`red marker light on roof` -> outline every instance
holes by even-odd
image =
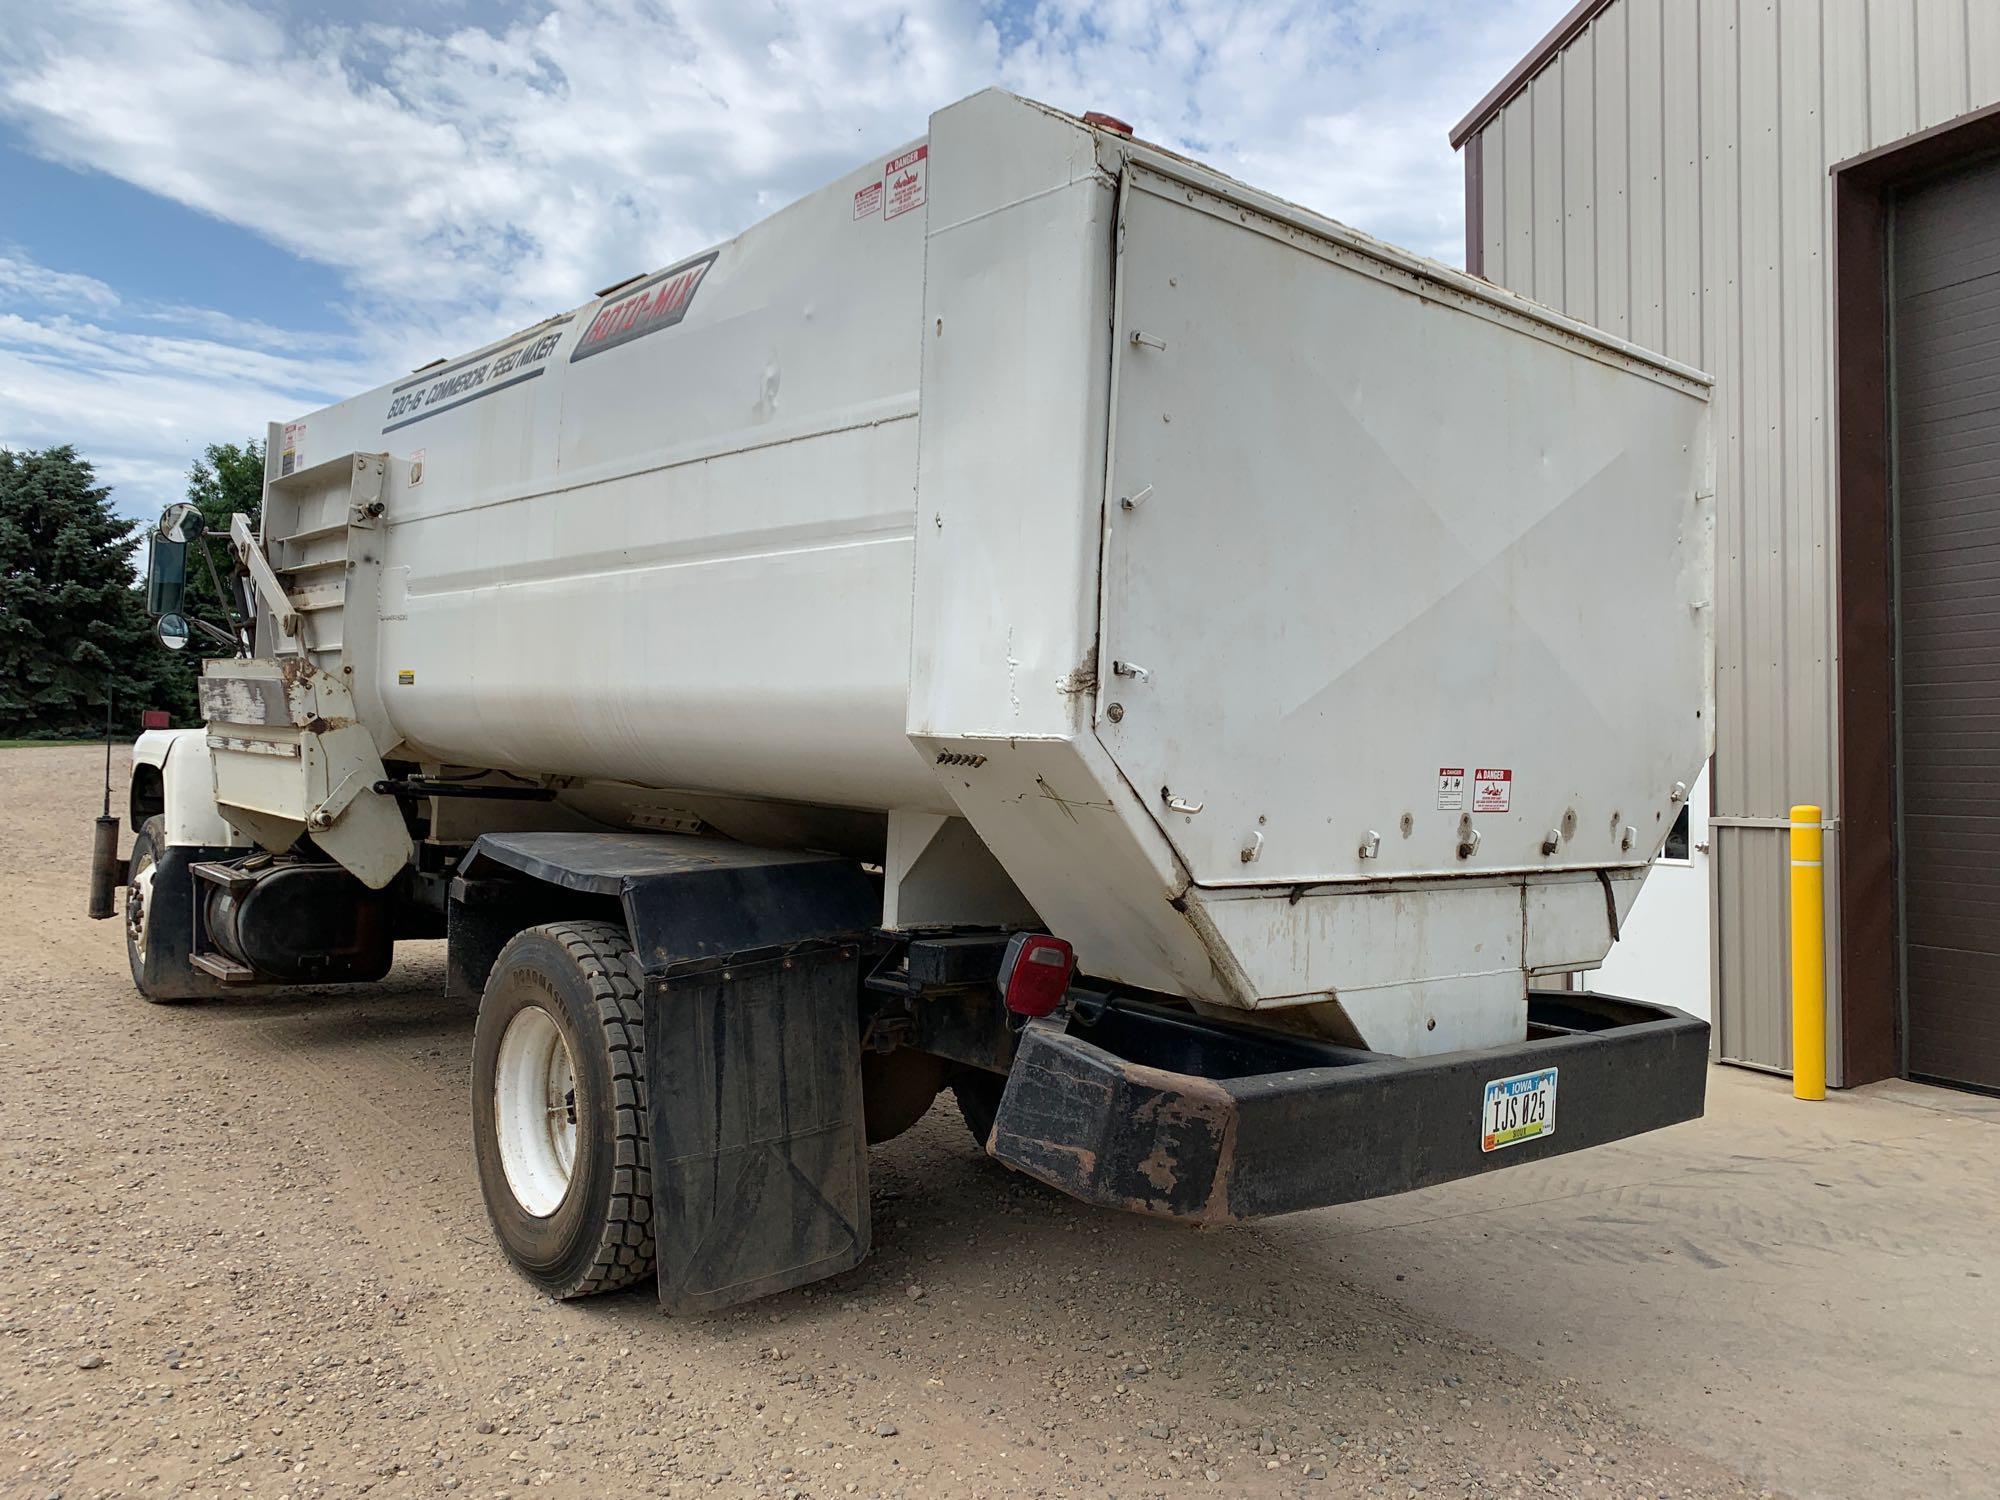
[[[1074,968],[1074,953],[1070,942],[1045,934],[1024,932],[1012,936],[1003,959],[998,980],[1007,1010],[1028,1018],[1046,1017],[1057,1008],[1067,990]]]
[[[1113,132],[1129,138],[1133,135],[1133,128],[1129,123],[1103,112],[1089,111],[1082,116],[1084,123],[1091,126]]]

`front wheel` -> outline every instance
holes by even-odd
[[[473,1111],[476,1162],[488,1215],[506,1254],[529,1279],[556,1298],[574,1298],[625,1287],[653,1273],[654,1253],[641,972],[623,926],[601,920],[540,925],[519,933],[503,948],[485,985],[477,1021],[473,1061]]]
[[[165,818],[158,815],[147,818],[136,831],[129,858],[123,917],[130,969],[135,986],[146,1000],[155,1004],[172,1004],[219,995],[218,987],[196,982],[186,965],[185,954],[166,924],[156,919],[157,910],[163,903],[154,890],[161,853],[166,847]]]

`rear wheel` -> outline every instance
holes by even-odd
[[[483,1197],[502,1248],[525,1276],[556,1298],[574,1298],[627,1286],[653,1273],[654,1253],[641,974],[624,927],[607,921],[574,921],[536,926],[516,935],[500,953],[483,992],[475,1036],[472,1083],[475,1151]]]
[[[951,1084],[961,1115],[980,1148],[985,1150],[989,1141],[1006,1081],[1005,1075],[970,1069],[957,1075]]]

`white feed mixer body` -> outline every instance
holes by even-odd
[[[938,112],[925,139],[868,164],[718,247],[484,349],[271,429],[263,594],[257,661],[212,661],[203,694],[219,805],[237,830],[276,848],[302,833],[376,887],[411,856],[396,804],[368,787],[386,760],[454,775],[485,768],[560,786],[560,803],[505,812],[631,828],[702,829],[773,847],[838,849],[884,865],[886,926],[1035,922],[1072,941],[1087,974],[1394,1054],[1427,1054],[1520,1039],[1531,980],[1599,963],[1710,748],[1712,491],[1706,377],[1123,136],[996,91]],[[435,837],[493,805],[437,804]],[[270,711],[317,692],[317,716]]]

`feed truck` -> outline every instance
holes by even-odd
[[[1133,136],[1123,125],[986,91],[933,114],[927,132],[724,242],[475,351],[270,427],[261,520],[212,529],[179,505],[153,531],[149,590],[166,644],[212,643],[199,680],[203,726],[144,734],[134,752],[129,857],[100,821],[92,909],[109,916],[119,887],[135,985],[159,1003],[383,978],[399,941],[443,938],[450,990],[478,999],[471,1104],[477,1170],[496,1237],[527,1279],[562,1298],[655,1278],[667,1309],[706,1311],[842,1272],[869,1249],[868,1153],[951,1092],[985,1153],[1084,1202],[1207,1226],[1402,1191],[1595,1145],[1700,1115],[1708,1027],[1676,1011],[1577,987],[1614,941],[1711,745],[1713,485],[1707,377],[1459,272],[1412,256]],[[184,584],[213,570],[225,617],[189,619]]]

